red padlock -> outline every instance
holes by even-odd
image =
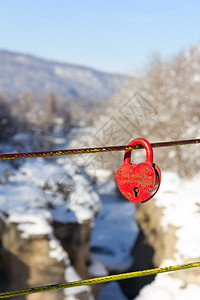
[[[153,163],[153,150],[150,144],[146,139],[142,138],[137,138],[130,142],[129,145],[137,145],[139,144],[145,147],[146,153],[146,163],[134,164],[130,164],[130,159],[132,150],[126,150],[124,156],[124,163],[118,169],[116,175],[116,179],[118,187],[122,194],[129,200],[135,203],[144,202],[148,201],[155,195],[159,188],[161,180],[161,172],[158,166]]]

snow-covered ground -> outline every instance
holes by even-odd
[[[135,300],[161,300],[159,299],[166,300],[186,300],[190,299],[197,300],[199,299],[200,291],[200,285],[195,284],[191,284],[185,285],[183,281],[179,279],[170,277],[169,275],[165,274],[159,274],[152,283],[144,287],[140,292],[139,296],[136,297]],[[185,271],[180,271],[183,272]]]
[[[81,223],[87,220],[93,224],[96,216],[101,207],[101,203],[97,194],[93,189],[89,181],[80,172],[79,168],[70,161],[64,164],[47,161],[42,158],[33,158],[25,161],[18,170],[13,169],[8,162],[1,161],[0,166],[0,217],[7,223],[12,222],[16,223],[21,233],[22,238],[26,239],[33,235],[44,234],[48,236],[50,249],[49,255],[59,261],[63,261],[66,267],[65,276],[65,281],[76,281],[81,279],[71,264],[67,253],[62,247],[60,243],[55,237],[53,232],[53,228],[51,224],[54,220],[64,223],[75,222]],[[76,295],[83,291],[90,291],[90,287],[85,286],[72,289],[62,290],[69,300],[77,300]],[[58,184],[63,184],[67,190],[67,184],[72,185],[72,178],[74,182],[73,190],[73,198],[67,201],[61,191],[57,190]]]
[[[66,163],[64,164],[47,161],[41,158],[28,159],[18,170],[11,169],[8,179],[3,175],[1,179],[4,184],[0,185],[0,209],[3,214],[2,217],[6,214],[10,215],[6,220],[9,222],[19,222],[20,229],[24,238],[28,237],[31,234],[50,234],[50,221],[58,219],[63,222],[77,222],[81,223],[87,220],[94,221],[95,216],[100,209],[101,205],[98,195],[93,189],[88,180],[82,175],[77,167],[71,162]],[[61,178],[60,184],[64,181],[64,185],[68,184],[65,179],[69,179],[69,187],[73,186],[70,178],[74,183],[73,199],[67,202],[62,193],[57,190],[56,177]],[[5,174],[5,170],[8,165],[3,162],[0,165],[0,173]],[[52,177],[53,179],[52,184],[44,189],[45,183],[51,182]],[[54,204],[54,209],[49,209],[47,203],[51,203]],[[67,186],[65,186],[66,190],[67,193]]]

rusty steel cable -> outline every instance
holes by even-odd
[[[105,152],[118,151],[129,150],[140,149],[144,147],[140,145],[128,146],[130,145],[123,145],[121,146],[114,146],[100,147],[92,148],[74,149],[60,150],[48,151],[36,152],[18,153],[0,154],[0,160],[12,159],[23,158],[44,157],[51,156],[66,155],[85,154],[94,153]],[[200,139],[192,139],[190,140],[185,140],[173,141],[165,142],[151,143],[152,148],[156,148],[174,146],[178,146],[192,144],[198,144],[200,143]]]

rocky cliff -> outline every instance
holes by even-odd
[[[90,238],[93,222],[100,208],[100,204],[98,196],[92,189],[88,181],[73,164],[59,164],[41,159],[37,159],[25,163],[20,166],[18,170],[11,169],[10,165],[6,163],[2,163],[0,169],[1,173],[0,196],[1,209],[0,230],[0,243],[1,247],[0,254],[0,283],[1,291],[7,291],[45,285],[79,280],[82,278],[88,278],[88,266],[90,262]],[[73,299],[87,300],[92,297],[92,292],[90,287],[81,287],[74,289],[69,289],[54,291],[50,293],[45,293],[42,295],[43,299],[70,299],[73,295]],[[20,299],[41,299],[41,293],[37,293],[32,295],[17,297]],[[72,176],[75,181],[77,185],[72,185]]]
[[[152,257],[152,262],[155,267],[159,267],[194,262],[200,260],[199,228],[200,224],[199,217],[199,175],[197,175],[190,180],[182,179],[175,173],[166,172],[162,174],[162,181],[160,189],[155,197],[143,205],[138,205],[136,218],[143,232],[145,237],[140,244],[146,243],[152,247],[154,251]],[[157,275],[152,283],[141,290],[137,300],[144,299],[157,299],[158,296],[169,297],[165,299],[188,299],[187,295],[194,295],[195,300],[199,292],[200,276],[198,268]],[[141,260],[146,257],[146,253],[141,253]]]

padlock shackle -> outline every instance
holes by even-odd
[[[144,147],[146,151],[146,163],[147,163],[152,166],[153,166],[153,150],[150,144],[146,139],[142,138],[137,138],[133,140],[127,145],[131,145],[131,146],[140,144],[140,145],[144,146]],[[126,150],[124,156],[124,164],[130,164],[130,162],[131,154],[132,150]]]

